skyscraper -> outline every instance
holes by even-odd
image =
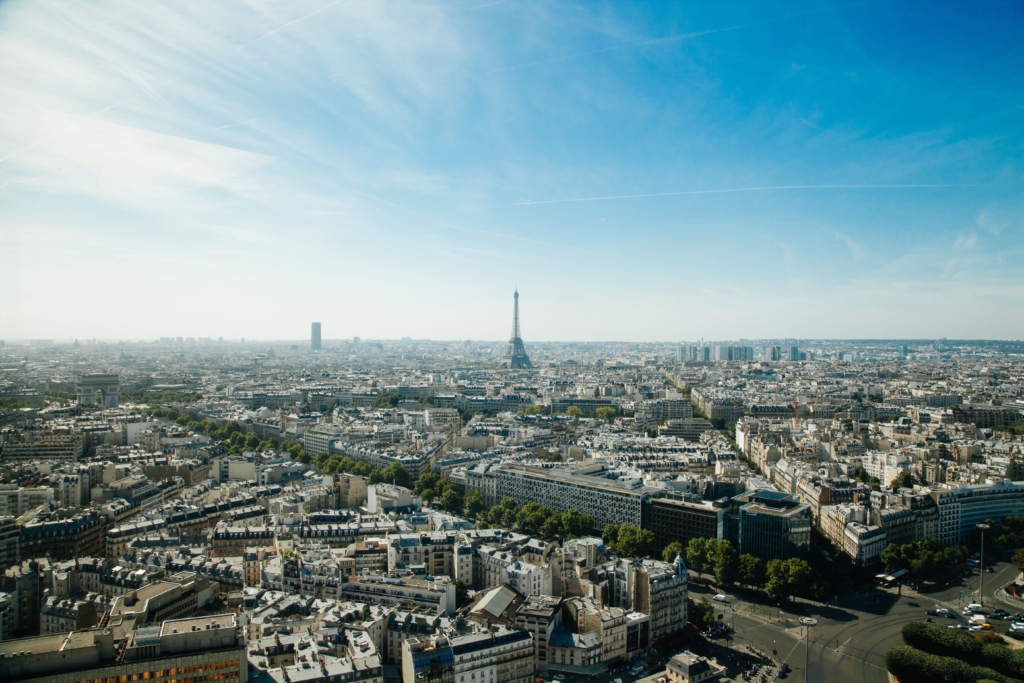
[[[321,323],[317,322],[313,322],[311,326],[311,351],[321,351]]]

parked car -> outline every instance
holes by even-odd
[[[729,602],[729,599],[727,595],[723,594],[717,594],[712,598],[716,601],[727,603]]]

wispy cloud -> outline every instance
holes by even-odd
[[[645,198],[656,197],[723,194],[758,192],[806,190],[867,190],[890,189],[927,189],[957,187],[968,187],[963,185],[937,184],[824,184],[820,185],[786,185],[696,190],[651,193],[559,199],[543,200],[532,200],[513,202],[513,206],[535,205]]]

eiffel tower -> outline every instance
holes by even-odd
[[[505,355],[505,357],[511,369],[528,369],[533,367],[531,362],[527,354],[522,340],[520,335],[519,312],[519,307],[518,302],[519,296],[517,288],[514,295],[514,319],[512,333]]]

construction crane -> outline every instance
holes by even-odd
[[[794,401],[792,404],[794,411],[794,430],[800,430],[799,413],[799,409],[801,405],[811,406],[815,404],[815,401],[804,402]]]

